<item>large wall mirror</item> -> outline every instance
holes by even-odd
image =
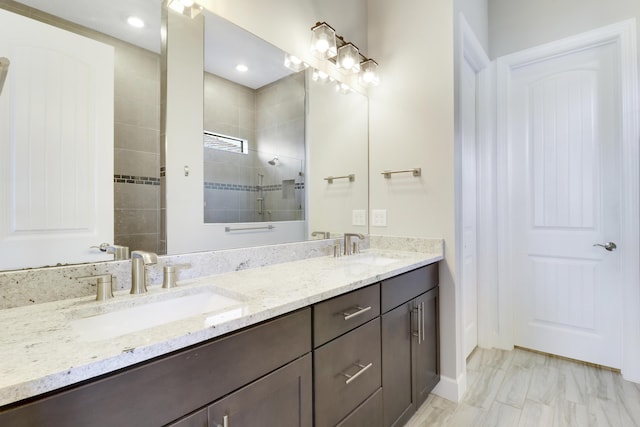
[[[258,141],[254,133],[253,148],[249,137],[228,127],[214,128],[214,124],[228,121],[230,109],[219,105],[219,96],[204,87],[199,102],[214,101],[207,109],[213,109],[213,116],[204,117],[196,139],[188,142],[197,145],[202,157],[203,175],[197,185],[200,194],[197,209],[200,223],[220,231],[208,242],[190,247],[186,246],[175,252],[183,252],[274,243],[250,233],[232,236],[224,232],[232,217],[240,224],[274,223],[279,231],[296,224],[295,237],[285,241],[305,240],[317,229],[337,233],[347,231],[366,232],[366,226],[352,226],[353,210],[367,210],[367,101],[365,96],[355,93],[348,95],[336,93],[332,84],[315,87],[309,70],[297,74],[286,71],[280,78],[253,88],[255,104],[262,102],[257,94],[263,90],[265,100],[271,87],[275,98],[290,90],[292,104],[304,104],[304,113],[282,106],[290,115],[285,119],[253,117],[254,128],[271,123],[273,132]],[[109,2],[89,2],[34,0],[0,0],[0,8],[47,23],[62,30],[69,31],[114,46],[114,146],[113,177],[109,179],[113,186],[114,231],[112,243],[128,246],[132,250],[140,249],[163,253],[166,246],[164,229],[161,217],[162,204],[160,104],[161,100],[161,52],[160,45],[161,1],[133,2],[125,0],[113,0]],[[220,178],[225,169],[237,169],[224,157],[232,153],[205,154],[204,130],[224,136],[249,139],[249,150],[255,149],[250,165],[245,165],[246,183],[226,181]],[[245,186],[244,198],[232,199],[227,192],[218,202],[216,196],[206,193],[207,186],[215,190],[218,184]],[[326,182],[324,176],[355,172],[356,163],[361,163],[354,182]],[[272,142],[287,134],[304,134],[303,142],[297,145],[290,141],[280,148]],[[140,16],[145,22],[145,28],[133,28],[125,21],[130,14]],[[89,260],[108,260],[114,258],[93,248]],[[343,109],[355,101],[361,111],[350,116]],[[280,80],[290,80],[287,90],[281,90],[276,83]],[[341,140],[348,129],[357,129],[360,133]],[[62,255],[50,265],[70,263]],[[218,165],[204,174],[205,162]],[[317,121],[318,116],[332,123],[330,128]],[[42,267],[27,260],[21,267]],[[351,164],[347,169],[338,165],[347,158]],[[326,96],[314,97],[314,91],[326,91]],[[340,217],[340,222],[331,223],[332,218]],[[215,37],[229,38],[224,32]],[[267,108],[271,114],[279,108]],[[166,214],[173,215],[169,207]]]

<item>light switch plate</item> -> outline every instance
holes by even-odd
[[[365,226],[366,224],[366,211],[364,210],[353,210],[352,213],[352,225],[357,226]]]
[[[382,227],[386,227],[387,225],[387,210],[385,209],[373,209],[371,212],[371,225],[373,226]]]

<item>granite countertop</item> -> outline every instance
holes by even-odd
[[[357,255],[339,258],[319,257],[177,282],[179,286],[173,289],[163,289],[153,285],[145,295],[131,295],[126,291],[117,292],[113,300],[98,302],[92,297],[70,299],[10,309],[0,310],[0,322],[3,331],[0,337],[0,405],[5,405],[117,370],[269,319],[428,264],[441,260],[442,253],[407,252],[394,250],[372,249]],[[202,291],[237,300],[232,305],[216,311],[196,315],[120,336],[101,338],[84,334],[72,325],[74,319],[126,309],[133,306],[192,295],[201,295]],[[124,322],[136,322],[140,319],[130,318]],[[159,311],[158,316],[167,315]]]

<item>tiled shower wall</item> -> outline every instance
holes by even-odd
[[[116,244],[127,246],[132,250],[145,250],[158,253],[163,253],[159,246],[160,230],[160,55],[130,45],[116,46],[115,63],[115,141],[114,171],[115,177],[114,199],[115,240]]]
[[[160,225],[159,220],[160,194],[159,170],[160,128],[160,55],[140,48],[111,37],[10,0],[0,0],[0,8],[5,9],[113,46],[115,50],[114,115],[115,120],[114,137],[115,154],[114,159],[114,218],[115,244],[128,246],[132,250],[138,249],[159,252]]]
[[[249,150],[247,154],[235,153],[205,148],[204,190],[205,222],[214,223],[304,220],[304,173],[305,75],[302,71],[256,90],[250,89],[205,72],[204,121],[205,130],[249,140]],[[274,166],[267,162],[277,156],[278,160]],[[259,198],[263,198],[263,205],[260,204]]]

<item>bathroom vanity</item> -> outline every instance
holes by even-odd
[[[218,289],[228,288],[251,297],[242,303],[242,314],[213,321],[211,316],[203,315],[105,341],[101,340],[82,340],[62,325],[70,315],[63,310],[59,324],[50,328],[68,336],[67,342],[59,345],[83,348],[102,349],[103,355],[96,358],[93,374],[86,366],[70,367],[67,373],[71,377],[84,370],[86,378],[64,384],[64,372],[53,373],[46,381],[34,375],[30,382],[32,396],[6,403],[0,410],[0,425],[21,426],[103,426],[124,425],[147,426],[244,426],[267,425],[290,426],[379,426],[402,425],[420,405],[439,379],[438,354],[438,261],[442,255],[377,252],[338,259],[323,257],[203,278],[181,286],[185,289],[201,286],[214,279]],[[109,353],[108,346],[128,343],[119,355]],[[155,329],[175,337],[156,338]],[[52,390],[39,393],[38,386],[46,387],[46,382]],[[121,359],[129,365],[114,369]],[[54,377],[58,379],[58,388],[49,384]],[[277,279],[282,286],[272,286]],[[139,346],[129,345],[137,339]],[[172,328],[183,328],[179,334]],[[137,356],[144,359],[133,363]]]

